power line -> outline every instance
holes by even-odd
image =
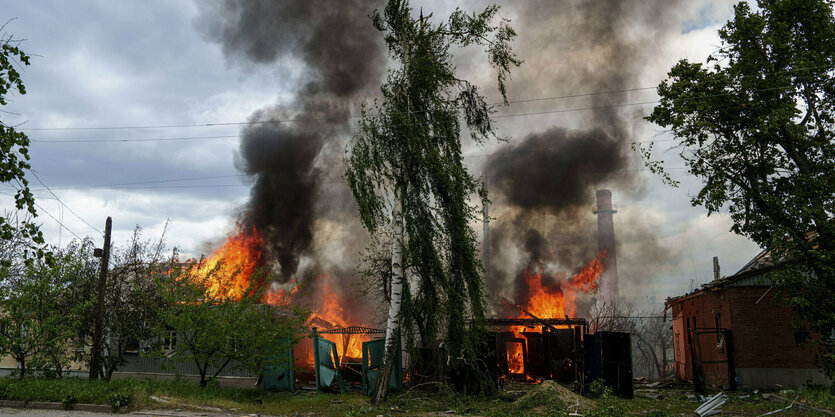
[[[146,126],[120,127],[94,127],[25,129],[32,131],[38,130],[43,131],[47,130],[58,131],[85,130],[149,129],[179,127],[198,127],[244,125],[293,123],[302,122],[343,122],[345,118],[309,118],[307,119],[275,119],[263,121],[215,123],[192,125]],[[200,136],[161,138],[115,139],[67,140],[45,140],[29,139],[34,143],[121,143],[167,141],[203,140],[236,138],[240,135],[219,135],[217,136]],[[564,109],[494,115],[492,119],[552,114],[633,106],[659,104],[659,100],[650,101],[612,104]],[[685,99],[686,101],[708,99],[731,95],[731,93],[718,93]],[[776,91],[795,87],[793,86],[781,86],[752,90],[756,92]],[[399,125],[403,126],[423,124],[423,122],[418,121]],[[553,98],[529,99],[523,101],[531,101],[553,99],[558,97]],[[579,95],[575,95],[576,97],[593,95],[593,93]],[[349,132],[357,132],[358,128],[351,128]],[[350,118],[357,118],[362,116],[356,115],[346,117]]]
[[[131,185],[139,185],[161,183],[170,182],[189,181],[209,179],[230,178],[247,176],[247,174],[237,174],[235,175],[207,176],[203,177],[178,178],[174,179],[150,180],[146,181],[119,183],[92,185],[88,186],[68,187],[52,188],[52,190],[71,190],[95,188],[107,188]],[[31,191],[43,191],[43,189],[37,189]]]
[[[123,190],[132,190],[155,189],[169,189],[202,188],[213,188],[236,187],[248,187],[251,185],[245,184],[205,184],[203,185],[183,185],[161,186],[149,186],[127,187],[112,187],[108,189]],[[69,190],[86,188],[90,187],[67,187],[62,190]],[[35,191],[44,191],[42,190],[32,190]],[[328,182],[319,182],[323,184]]]
[[[62,227],[69,232],[79,240],[84,240],[81,237],[70,229],[59,220],[57,219],[53,216],[46,210],[36,202],[35,201],[35,206],[54,220]]]
[[[149,125],[119,126],[60,127],[29,128],[20,130],[33,131],[61,131],[84,130],[119,130],[142,129],[188,128],[199,127],[211,127],[234,126],[265,124],[275,124],[295,122],[342,121],[346,118],[335,118],[324,117],[318,118],[278,119],[259,121],[202,123],[193,124]],[[571,98],[575,98],[656,89],[656,85],[651,87],[640,87],[625,89],[611,90],[537,98],[518,99],[506,102],[510,104],[516,104],[540,101],[547,101]],[[796,72],[808,70],[832,68],[835,64],[823,66],[798,68],[790,70],[769,73],[753,74],[757,76]],[[617,107],[622,105],[607,106],[575,109],[567,109],[562,111],[577,111],[598,108]],[[794,88],[794,86],[787,86],[758,90],[750,90],[755,92],[775,89]],[[641,103],[626,103],[621,105],[655,104],[659,101]],[[361,118],[363,115],[350,115],[345,117],[349,119]],[[742,79],[753,75],[741,75]],[[714,97],[718,95],[700,97],[707,98]],[[494,105],[500,105],[505,103],[490,103]],[[720,95],[730,95],[730,93],[724,93]],[[534,114],[549,114],[547,113],[530,113]],[[521,116],[530,114],[517,114]]]
[[[247,125],[266,124],[275,124],[295,122],[311,122],[334,121],[343,121],[345,118],[352,119],[362,118],[362,115],[351,115],[341,118],[326,117],[316,118],[274,119],[262,121],[230,122],[225,122],[190,124],[152,125],[118,126],[65,127],[26,128],[20,130],[35,131],[57,131],[80,130],[115,130],[148,129],[184,128],[195,127],[214,127]],[[508,104],[518,104],[530,102],[558,100],[560,99],[585,97],[599,95],[611,94],[653,89],[657,87],[641,87],[635,88],[603,91],[547,97],[521,99],[508,101]],[[505,103],[491,103],[491,105],[501,105]]]
[[[250,184],[198,184],[194,185],[182,185],[160,186],[114,187],[108,189],[121,190],[136,190],[159,189],[185,189],[216,188],[245,187],[250,187]],[[635,168],[633,169],[622,169],[607,171],[597,171],[589,172],[592,174],[603,174],[621,172],[634,172],[649,171],[649,168]],[[540,174],[523,174],[519,175],[504,176],[496,175],[487,175],[488,178],[496,179],[500,178],[511,179],[522,177],[526,178],[538,176]],[[332,181],[318,181],[317,184],[345,184],[343,179]],[[91,187],[85,186],[83,187],[69,187],[61,188],[61,190],[66,190],[85,189]],[[678,170],[687,169],[687,167],[670,167],[664,169],[671,170]],[[42,189],[36,189],[33,192],[45,191]],[[152,180],[146,183],[153,183]]]
[[[306,122],[325,122],[334,121],[343,122],[344,118],[322,118],[318,119],[276,119],[264,121],[219,123],[199,125],[161,126],[129,127],[108,127],[29,129],[27,130],[105,130],[128,129],[148,129],[178,127],[200,127],[238,125],[275,124]],[[35,143],[119,143],[165,141],[197,140],[204,139],[235,138],[239,135],[229,135],[227,136],[208,136],[164,138],[134,139],[111,139],[89,140],[40,140],[30,139]],[[491,116],[495,119],[535,115],[552,114],[569,112],[652,104],[656,104],[660,101],[650,101],[646,102],[628,103],[555,110]],[[422,122],[403,123],[402,126],[422,124]],[[355,132],[359,129],[349,129],[349,131]],[[348,116],[354,118],[359,116]]]
[[[161,138],[150,138],[128,139],[101,139],[79,140],[38,140],[30,139],[31,142],[38,143],[106,143],[129,142],[143,142],[166,141],[206,140],[217,139],[237,138],[240,135],[223,135],[219,136],[207,136],[185,137]]]
[[[104,233],[93,226],[88,222],[76,213],[55,194],[37,175],[33,170],[29,169],[29,171],[36,179],[60,204],[66,208],[76,217],[88,226],[100,233]]]
[[[192,181],[210,179],[233,178],[248,177],[250,174],[236,174],[232,175],[205,176],[199,177],[178,178],[117,183],[82,186],[52,188],[51,190],[73,190],[97,188],[118,189],[154,189],[177,188],[199,188],[230,187],[249,186],[246,184],[235,184],[201,185],[189,186],[185,185],[177,186],[145,187],[122,187],[125,186],[155,184],[171,182]],[[518,150],[514,149],[481,153],[468,153],[462,154],[462,158],[481,157],[485,157],[495,155],[500,153],[504,155],[511,154],[518,154],[539,153],[546,150],[560,149],[558,147],[545,147],[529,150]],[[660,139],[656,140],[634,141],[629,144],[659,143],[676,141],[676,139]],[[571,148],[575,150],[580,149],[592,149],[607,146],[607,144],[591,144]],[[685,169],[685,167],[674,167],[668,169]],[[34,189],[31,191],[44,191],[44,189]],[[643,171],[649,170],[646,168],[636,170]],[[629,170],[618,170],[621,171],[631,171]]]

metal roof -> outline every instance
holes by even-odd
[[[774,285],[767,273],[775,267],[769,251],[763,250],[737,272],[733,275],[716,279],[702,285],[701,288],[680,296],[668,298],[665,303],[665,309],[671,302],[683,299],[715,288],[738,287],[768,287]]]

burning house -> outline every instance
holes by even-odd
[[[773,388],[779,386],[796,386],[810,382],[817,384],[828,384],[827,380],[815,363],[815,352],[810,343],[799,344],[795,337],[792,325],[794,315],[790,307],[783,302],[768,274],[774,267],[767,251],[763,251],[733,275],[719,278],[718,262],[714,257],[714,279],[691,293],[666,299],[665,309],[671,310],[674,339],[674,370],[677,378],[693,382],[697,389],[703,390],[705,385],[752,388]]]
[[[288,60],[305,67],[290,78],[295,88],[291,99],[254,111],[242,131],[236,166],[252,180],[251,193],[239,219],[241,226],[220,251],[231,245],[256,254],[253,264],[273,266],[273,281],[263,283],[268,289],[263,302],[277,306],[292,296],[310,306],[313,312],[307,328],[315,327],[334,343],[340,357],[359,358],[362,343],[374,336],[338,332],[351,327],[379,328],[381,321],[375,309],[377,299],[357,298],[351,292],[362,278],[350,268],[359,264],[359,249],[367,245],[367,235],[356,219],[356,210],[349,191],[339,180],[341,155],[361,101],[373,97],[386,71],[385,50],[380,38],[366,18],[370,10],[381,7],[384,1],[344,1],[327,9],[304,1],[222,3],[202,5],[195,23],[206,39],[219,45],[230,62],[281,67]],[[618,299],[619,293],[611,191],[598,191],[596,208],[598,233],[595,240],[594,219],[589,212],[597,188],[611,186],[630,191],[639,188],[640,181],[631,169],[633,154],[629,150],[633,134],[628,121],[602,95],[583,97],[593,109],[582,123],[550,121],[518,133],[518,138],[490,150],[483,167],[491,182],[490,197],[497,205],[490,209],[495,218],[485,230],[484,253],[489,255],[485,286],[494,297],[488,303],[494,319],[514,320],[495,324],[497,368],[507,377],[526,379],[560,378],[576,372],[548,365],[552,360],[576,367],[575,350],[581,348],[587,328],[581,321],[581,298]],[[559,63],[542,62],[550,76],[519,82],[522,95],[542,91],[546,79],[550,89],[555,70],[566,86],[584,85],[591,91],[618,91],[633,85],[643,66],[635,57],[644,41],[618,35],[625,25],[646,20],[631,8],[608,2],[589,2],[570,6],[570,15],[564,6],[518,6],[519,20],[544,29],[559,26],[579,29],[562,31],[564,45],[588,42],[603,42],[606,48],[581,48],[582,54],[553,53]],[[652,229],[630,221],[630,241],[643,248],[657,248]],[[520,39],[519,45],[538,57],[540,49],[557,45],[553,38]],[[301,346],[295,356],[297,360],[314,361],[310,349]],[[293,119],[328,121],[324,123],[273,123]],[[589,67],[590,61],[609,64]],[[655,252],[651,259],[664,259]]]

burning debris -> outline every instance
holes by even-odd
[[[563,275],[533,270],[529,267],[516,277],[517,291],[516,298],[518,304],[537,317],[554,318],[569,316],[573,317],[577,314],[576,297],[578,293],[597,293],[599,279],[603,270],[602,263],[606,255],[601,252],[588,264],[580,268],[580,271],[571,278],[567,278]]]

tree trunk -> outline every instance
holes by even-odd
[[[402,297],[402,291],[404,278],[403,257],[403,238],[402,191],[402,186],[398,186],[396,190],[395,203],[392,214],[393,227],[392,266],[391,293],[386,331],[385,351],[383,360],[378,372],[376,386],[370,401],[375,404],[386,401],[393,366],[402,366],[394,363],[398,346],[397,340],[400,334],[399,329],[399,320]]]
[[[207,381],[206,376],[208,369],[208,363],[205,363],[205,366],[201,366],[201,365],[200,361],[196,358],[194,358],[195,363],[197,367],[198,371],[200,375],[200,386],[205,388],[207,385]]]
[[[20,365],[20,371],[19,378],[20,380],[24,379],[26,368],[25,356],[23,356],[18,359],[18,361]]]
[[[213,378],[217,378],[223,370],[231,361],[231,357],[227,357],[226,361],[221,365],[213,375]],[[345,345],[347,346],[347,342]],[[344,353],[343,356],[344,358]]]
[[[659,377],[663,376],[662,375],[662,367],[659,361],[656,353],[654,348],[654,344],[651,343],[639,335],[636,334],[637,338],[638,338],[639,342],[645,346],[645,351],[649,353],[649,357],[652,361],[652,364],[655,368]]]

